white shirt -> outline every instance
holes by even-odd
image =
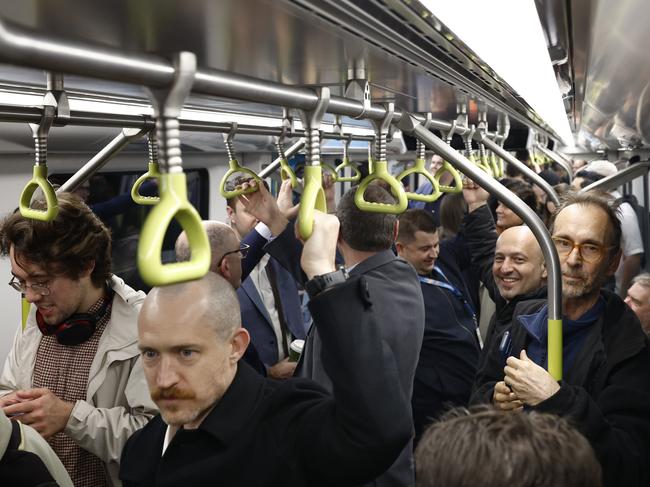
[[[275,334],[279,360],[282,360],[286,356],[284,352],[283,339],[288,346],[291,338],[288,336],[282,337],[282,329],[271,285],[266,271],[266,267],[269,261],[270,257],[267,253],[259,262],[249,275],[261,298],[262,302],[268,313]]]
[[[619,290],[622,278],[623,261],[626,257],[644,253],[644,248],[637,215],[632,206],[628,202],[623,202],[619,207],[619,219],[621,223],[622,236],[621,239],[621,245],[623,256],[615,273],[616,285],[616,289]],[[611,195],[617,199],[621,197],[620,193],[612,190]]]
[[[165,452],[172,440],[178,430],[178,428],[167,425],[167,427],[165,435],[162,449],[161,456],[165,456],[164,455]]]

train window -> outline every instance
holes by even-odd
[[[145,206],[134,203],[130,194],[131,188],[138,177],[142,174],[141,171],[98,173],[75,191],[103,221],[112,232],[112,252],[113,272],[124,280],[130,287],[148,292],[150,288],[143,282],[137,269],[137,249],[140,232],[151,206]],[[188,199],[204,220],[209,218],[209,177],[206,169],[190,169],[185,171],[187,178]],[[165,263],[174,261],[174,244],[182,229],[175,220],[168,228],[163,245],[162,259]],[[69,173],[54,173],[49,178],[54,185],[61,185],[73,175]],[[141,193],[150,196],[157,196],[157,183],[149,181],[142,186]]]

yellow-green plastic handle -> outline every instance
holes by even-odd
[[[159,179],[160,175],[159,166],[157,162],[148,162],[148,171],[139,177],[134,184],[131,190],[131,196],[134,202],[141,205],[154,205],[160,202],[160,197],[154,196],[144,196],[139,193],[141,185],[148,179]]]
[[[462,178],[459,172],[447,161],[443,160],[442,166],[438,169],[434,176],[439,185],[439,190],[443,193],[458,193],[462,192],[463,183],[462,182]],[[441,177],[446,171],[451,174],[454,180],[455,186],[449,186],[440,184],[439,181]]]
[[[291,182],[291,186],[295,189],[299,184],[298,178],[296,176],[294,171],[291,167],[286,159],[280,159],[280,172],[281,180],[284,181],[288,178]]]
[[[55,219],[58,213],[58,203],[55,191],[51,184],[47,178],[47,166],[43,165],[35,165],[33,169],[33,177],[24,188],[20,198],[19,206],[20,212],[23,217],[41,221],[51,221]],[[31,209],[30,205],[32,197],[37,188],[40,188],[43,193],[47,207],[46,210]]]
[[[220,183],[220,192],[223,197],[227,199],[236,197],[245,194],[257,191],[257,187],[253,187],[244,189],[235,189],[231,191],[226,191],[226,186],[227,182],[233,174],[239,173],[251,176],[258,184],[262,184],[261,180],[255,172],[245,167],[241,166],[236,159],[231,159],[229,162],[229,169],[223,177]]]
[[[413,174],[417,174],[427,179],[432,184],[432,190],[431,194],[420,194],[413,192],[406,192],[407,198],[410,200],[425,202],[432,202],[437,200],[442,194],[439,183],[426,169],[425,165],[426,163],[424,159],[418,159],[415,160],[415,164],[412,168],[408,168],[398,175],[396,179],[401,182],[405,178]]]
[[[348,158],[344,158],[342,163],[338,165],[335,169],[336,173],[337,181],[342,182],[358,182],[361,178],[361,174],[357,166],[351,163]],[[346,168],[350,168],[353,176],[344,176],[345,172],[341,173]]]
[[[202,277],[208,272],[211,260],[211,253],[208,239],[199,214],[187,199],[186,175],[182,173],[172,173],[170,174],[161,174],[159,178],[160,202],[152,208],[143,226],[138,247],[138,268],[143,279],[149,286],[160,286],[197,279]],[[191,251],[191,259],[186,262],[163,264],[161,258],[162,247],[167,229],[173,218],[178,221],[187,235]]]
[[[355,194],[355,203],[360,210],[364,211],[382,213],[399,214],[405,211],[408,205],[408,199],[405,190],[400,182],[388,172],[387,165],[387,161],[375,161],[373,164],[373,172],[364,178],[359,185]],[[369,202],[364,199],[365,192],[371,182],[378,179],[384,181],[389,185],[393,194],[397,199],[396,204],[390,204]]]
[[[562,379],[563,371],[563,364],[562,366],[563,356],[562,329],[562,320],[558,320],[548,319],[548,371],[551,376],[558,381]]]
[[[492,169],[493,175],[496,178],[502,178],[503,176],[503,168],[498,159],[494,153],[491,153],[490,158],[489,158]]]
[[[23,296],[21,299],[21,320],[22,330],[25,330],[27,324],[27,320],[29,315],[31,305],[26,299],[23,294]]]
[[[325,195],[322,185],[322,168],[319,166],[306,166],[304,169],[304,187],[301,198],[298,217],[298,228],[300,235],[303,240],[307,240],[311,235],[313,231],[314,213],[314,209],[327,213],[327,207]]]
[[[476,164],[475,165],[482,169],[483,171],[492,176],[493,176],[492,169],[488,161],[484,158],[480,157],[476,158],[473,156],[469,159]]]
[[[339,181],[336,169],[330,165],[329,164],[321,163],[320,165],[322,169],[323,170],[327,171],[331,175],[333,182],[337,182]]]

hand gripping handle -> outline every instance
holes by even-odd
[[[138,268],[143,279],[149,286],[160,286],[197,279],[203,276],[208,272],[211,260],[211,253],[208,239],[201,222],[201,218],[197,211],[187,199],[186,175],[180,172],[165,174],[160,175],[160,202],[152,208],[143,226],[138,247]],[[161,258],[162,247],[167,229],[172,219],[176,219],[180,224],[187,235],[191,252],[191,259],[186,262],[163,264]]]
[[[51,184],[47,178],[47,165],[35,165],[33,169],[33,177],[26,185],[21,195],[19,205],[20,212],[23,217],[41,221],[49,222],[55,219],[58,213],[58,203],[55,191]],[[34,193],[39,187],[43,193],[46,204],[46,209],[42,210],[34,209],[30,207],[31,200]]]
[[[251,193],[257,190],[257,187],[252,187],[244,189],[238,188],[231,191],[226,191],[226,185],[231,176],[238,173],[249,175],[259,184],[263,184],[258,175],[252,170],[240,165],[236,159],[231,159],[229,162],[229,169],[223,177],[220,183],[220,192],[223,197],[227,199],[233,198],[244,194]]]
[[[373,172],[364,178],[359,185],[355,194],[355,203],[360,210],[381,213],[399,214],[405,211],[408,205],[408,199],[405,191],[401,183],[387,171],[387,161],[375,161],[373,164]],[[384,181],[390,186],[392,194],[398,199],[395,204],[376,203],[365,201],[364,196],[365,192],[371,182],[378,179]]]
[[[286,159],[280,159],[280,172],[281,180],[284,181],[288,179],[291,181],[291,186],[295,189],[299,184],[298,178]]]

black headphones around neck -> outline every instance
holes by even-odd
[[[47,336],[54,335],[60,344],[71,346],[80,344],[88,340],[94,333],[98,323],[103,317],[112,301],[111,296],[104,298],[104,303],[98,311],[94,313],[76,313],[71,316],[61,323],[53,325],[46,324],[43,317],[38,308],[36,311],[36,320],[38,327],[42,334]]]

